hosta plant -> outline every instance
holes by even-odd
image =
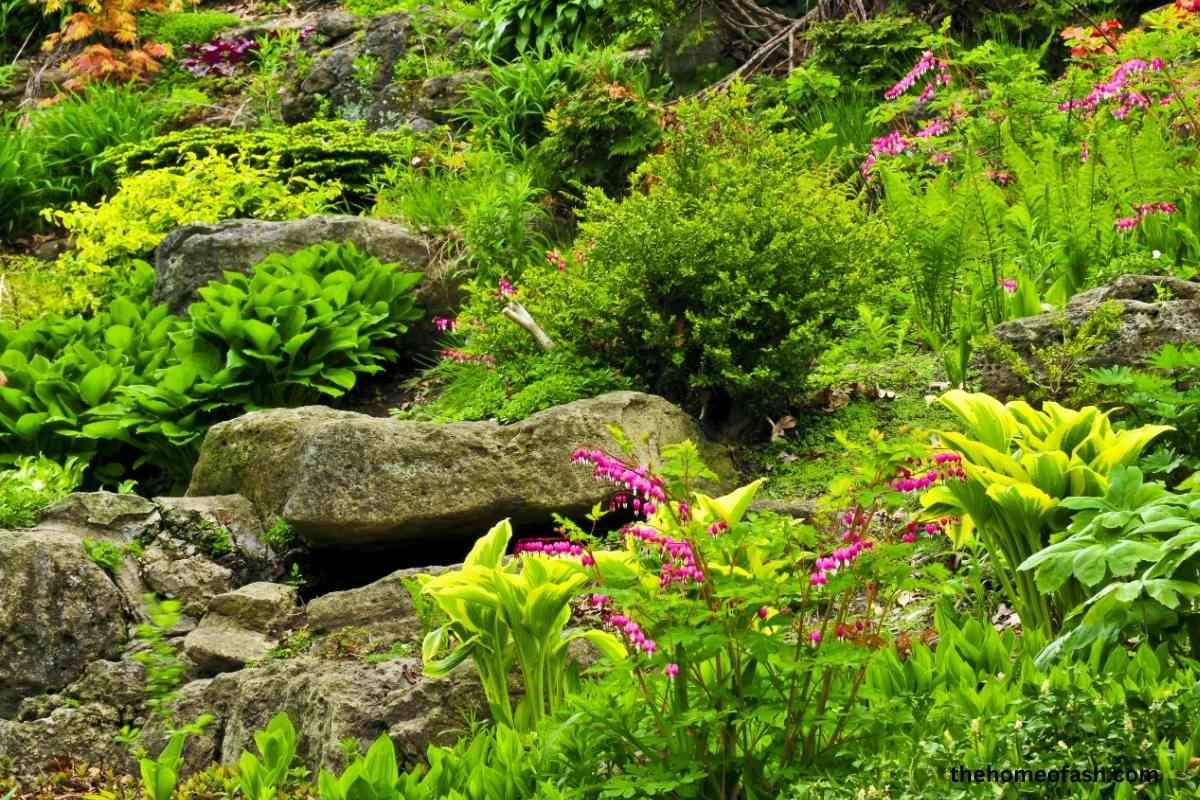
[[[1074,626],[1050,646],[1041,658],[1046,659],[1097,645],[1108,648],[1132,636],[1146,639],[1153,645],[1176,639],[1185,640],[1193,658],[1200,658],[1200,493],[1176,494],[1159,483],[1146,483],[1138,467],[1119,467],[1110,472],[1106,494],[1100,497],[1074,497],[1065,499],[1061,506],[1076,512],[1064,538],[1030,556],[1019,568],[1034,575],[1038,589],[1048,593],[1057,591],[1067,580],[1075,579],[1092,594],[1067,620]]]
[[[382,363],[397,358],[391,345],[422,314],[412,292],[423,274],[401,271],[398,264],[385,264],[357,249],[353,244],[324,243],[287,255],[273,254],[254,267],[251,274],[226,273],[225,282],[214,282],[199,290],[202,300],[189,308],[193,331],[175,341],[188,349],[184,363],[224,364],[231,384],[221,399],[251,407],[299,405],[326,396],[339,397],[354,386],[359,375],[380,372]]]
[[[965,432],[940,431],[938,435],[945,446],[961,455],[962,479],[947,481],[923,494],[922,502],[932,514],[960,517],[959,544],[977,535],[993,560],[1004,591],[1016,609],[1023,625],[1049,634],[1057,631],[1067,613],[1086,598],[1086,592],[1077,580],[1066,580],[1048,595],[1038,587],[1032,573],[1018,569],[1029,557],[1049,544],[1051,534],[1065,526],[1069,510],[1061,502],[1068,497],[1103,496],[1111,469],[1134,463],[1151,440],[1171,429],[1152,425],[1129,430],[1116,430],[1107,415],[1094,406],[1075,411],[1047,401],[1040,412],[1022,400],[1003,404],[988,395],[952,390],[938,400],[958,418]]]
[[[476,665],[495,720],[528,730],[559,707],[565,694],[568,671],[567,645],[575,638],[585,638],[612,659],[621,659],[626,651],[618,638],[604,631],[565,630],[571,614],[570,602],[589,580],[580,560],[543,553],[528,553],[510,561],[504,558],[513,530],[505,519],[474,544],[461,569],[426,580],[422,592],[432,598],[449,619],[447,623],[426,635],[422,648],[426,674],[439,678],[470,657]],[[514,710],[508,688],[509,675],[515,662],[520,667],[525,694]]]

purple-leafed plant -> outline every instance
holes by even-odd
[[[258,50],[260,46],[258,42],[247,37],[238,37],[230,40],[216,38],[202,45],[185,45],[184,50],[188,57],[180,60],[180,65],[196,77],[205,77],[211,75],[229,77],[235,74],[247,63],[252,53]]]

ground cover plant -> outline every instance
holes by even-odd
[[[445,800],[716,800],[1023,797],[1184,799],[1200,792],[1200,282],[1200,2],[923,3],[627,2],[620,0],[356,0],[318,14],[291,3],[0,2],[0,685],[35,671],[44,689],[0,710],[0,800]],[[327,214],[372,217],[429,258],[405,267],[338,240],[285,248],[199,288],[189,306],[160,306],[164,237],[186,225],[234,219],[296,222]],[[672,438],[593,426],[579,402],[612,392],[658,394],[697,423]],[[322,405],[382,417],[338,416],[314,438],[377,437],[325,464],[308,425],[328,412],[280,411],[213,448],[212,426],[257,412]],[[504,477],[519,462],[530,480],[471,481],[467,464],[444,465],[447,436]],[[337,524],[298,514],[292,485],[320,466],[328,477],[314,500]],[[544,494],[585,483],[592,493],[571,512],[546,510]],[[411,529],[393,520],[433,496],[444,498]],[[204,477],[245,497],[187,497]],[[77,632],[66,622],[81,591],[94,624]],[[255,447],[270,454],[259,469],[242,462]]]

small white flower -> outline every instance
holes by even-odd
[[[1162,252],[1156,249],[1152,251],[1152,258],[1156,260],[1160,258],[1161,258]]]
[[[1023,724],[1022,720],[1018,719],[1014,723],[1013,727],[1015,731],[1019,731],[1023,729]]]
[[[36,479],[31,482],[31,488],[37,491],[41,491],[45,488],[45,484],[43,480],[40,479]]]

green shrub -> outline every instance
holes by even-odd
[[[170,133],[138,144],[111,150],[104,160],[113,164],[118,176],[127,176],[140,171],[184,166],[193,158],[203,158],[212,151],[284,184],[300,188],[337,183],[341,191],[334,197],[354,211],[368,208],[373,197],[370,185],[388,164],[409,163],[420,148],[410,133],[366,133],[361,123],[317,121],[304,124],[249,131],[226,128],[199,127]]]
[[[188,44],[201,44],[209,41],[221,30],[241,24],[241,18],[228,13],[211,10],[195,10],[179,12],[168,12],[143,16],[138,21],[140,35],[147,39],[171,45],[176,49]]]
[[[81,483],[86,463],[77,458],[67,458],[62,464],[42,456],[26,456],[16,459],[12,467],[0,471],[0,528],[21,528],[33,526],[36,522],[36,512],[75,491]]]
[[[883,290],[892,235],[885,222],[867,215],[850,190],[807,156],[805,136],[776,132],[750,117],[744,88],[727,97],[679,106],[680,124],[662,154],[651,157],[635,176],[646,189],[617,202],[596,191],[589,193],[574,257],[570,263],[542,263],[526,272],[517,286],[517,296],[554,341],[591,357],[661,394],[700,401],[702,394],[724,396],[762,408],[785,405],[804,390],[807,369],[827,345],[833,321],[853,316],[856,304]],[[491,354],[499,362],[535,347],[531,338],[498,315],[495,298],[481,292],[463,313],[459,328],[472,332],[471,351]]]

